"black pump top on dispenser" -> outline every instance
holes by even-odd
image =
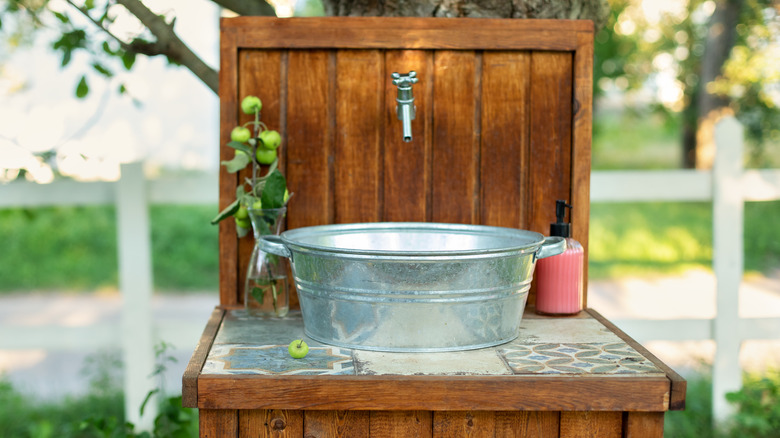
[[[570,223],[564,222],[565,213],[567,208],[571,209],[573,207],[563,200],[556,200],[556,222],[551,224],[550,229],[550,236],[570,237],[571,233],[571,228]]]

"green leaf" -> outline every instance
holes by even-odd
[[[98,63],[93,63],[92,66],[96,71],[105,76],[109,78],[113,76],[113,72],[112,72],[108,69],[102,65]]]
[[[87,83],[86,78],[83,74],[77,86],[76,91],[76,97],[81,98],[85,98],[89,91],[89,87]]]
[[[232,160],[226,161],[222,161],[221,164],[225,166],[227,171],[230,173],[235,173],[245,168],[249,164],[250,160],[248,155],[244,153],[237,153]]]
[[[274,171],[269,174],[265,182],[265,185],[261,194],[261,201],[264,208],[281,208],[284,204],[284,194],[286,187],[286,179],[278,169],[274,169]]]
[[[65,15],[59,12],[55,12],[57,11],[53,12],[56,18],[60,20],[63,23],[68,23],[69,21],[68,17]]]
[[[124,67],[129,71],[132,67],[135,61],[136,57],[136,53],[127,51],[125,51],[122,55],[122,59]]]
[[[239,201],[235,200],[218,214],[215,218],[211,220],[211,224],[214,225],[218,223],[228,217],[232,216],[239,208]]]
[[[251,294],[255,300],[259,303],[263,303],[264,294],[264,290],[258,287],[254,286],[252,289]],[[255,279],[256,283],[259,280]]]
[[[243,143],[235,141],[231,141],[226,145],[228,146],[235,149],[240,150],[251,156],[252,152],[252,150],[250,147]]]

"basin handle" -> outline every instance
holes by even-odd
[[[263,251],[287,258],[291,258],[291,253],[282,240],[279,236],[275,235],[264,235],[256,242]]]
[[[556,255],[563,253],[566,249],[566,243],[565,238],[557,236],[551,236],[549,237],[545,237],[544,242],[537,251],[536,256],[537,259],[540,259]]]

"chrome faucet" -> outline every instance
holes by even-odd
[[[396,108],[398,119],[402,121],[403,129],[403,142],[411,142],[412,138],[411,120],[414,120],[416,116],[416,108],[414,105],[414,97],[412,91],[412,85],[418,82],[415,71],[411,71],[406,75],[402,75],[396,72],[392,73],[393,82],[398,88],[398,94],[396,99],[397,103]]]

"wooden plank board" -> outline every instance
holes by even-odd
[[[489,411],[440,411],[433,414],[433,437],[439,438],[458,437],[491,438],[496,436],[495,431],[495,412]]]
[[[668,407],[669,381],[664,377],[616,377],[498,376],[447,376],[236,376],[201,375],[198,384],[198,408],[275,409],[368,410],[469,410],[476,406],[483,410],[520,410],[543,411],[578,410],[612,410],[663,411]]]
[[[670,391],[667,410],[684,410],[687,387],[687,382],[685,379],[654,355],[646,348],[640,344],[596,311],[590,308],[585,311],[622,339],[639,353],[648,359],[666,374],[666,376],[670,383]]]
[[[514,437],[519,438],[523,437],[546,438],[557,438],[559,430],[560,412],[555,412],[545,411],[541,412],[525,411],[500,411],[495,413],[495,436],[500,437]]]
[[[273,410],[240,410],[238,413],[238,438],[272,438],[299,437],[303,436],[303,411]]]
[[[662,438],[664,434],[664,412],[627,412],[624,415],[623,427],[624,425],[623,438]]]
[[[591,412],[561,412],[560,425],[560,438],[620,438],[622,435],[622,412]]]
[[[389,438],[428,437],[432,437],[432,421],[433,413],[429,411],[370,411],[370,426],[369,435],[373,438]]]
[[[213,310],[208,322],[189,361],[182,378],[182,407],[197,408],[197,403],[198,393],[197,380],[205,362],[225,313],[225,310],[216,308],[218,309]]]
[[[329,86],[335,78],[335,53],[324,50],[316,51],[301,51],[291,50],[288,57],[286,154],[288,187],[293,195],[288,205],[290,212],[286,224],[288,229],[330,223],[333,217],[331,167],[329,160],[333,145],[333,97]]]
[[[432,111],[433,75],[433,52],[415,50],[385,52],[385,103],[384,152],[384,208],[383,221],[413,221],[424,222],[428,220],[429,203],[431,199],[429,190],[431,177],[430,171],[432,139],[431,132],[433,117]],[[413,86],[414,104],[416,108],[416,118],[412,122],[412,141],[408,143],[403,141],[402,122],[398,119],[396,109],[397,88],[390,79],[392,73],[408,74],[411,70],[417,73],[418,83]]]
[[[369,412],[363,411],[349,411],[345,410],[331,411],[311,410],[304,413],[304,436],[321,437],[365,437],[369,436]]]
[[[593,33],[593,23],[588,20],[534,20],[425,18],[419,17],[338,17],[292,18],[237,17],[221,19],[221,27],[235,29],[238,44],[242,47],[269,48],[279,47],[300,48],[387,49],[454,49],[477,50],[488,48],[496,50],[573,50],[576,46],[576,33]]]
[[[571,196],[573,208],[571,213],[572,227],[572,237],[583,245],[584,253],[583,292],[583,306],[587,308],[588,263],[590,203],[591,147],[592,129],[592,74],[593,52],[593,34],[585,33],[578,33],[577,38],[577,48],[574,54],[574,68],[573,89],[575,106],[574,111],[574,117],[572,157],[572,181]]]
[[[480,85],[477,80],[477,70],[480,60],[476,53],[469,51],[442,51],[436,51],[434,58],[434,82],[433,113],[434,123],[432,162],[432,207],[431,220],[435,222],[473,224],[479,223],[478,212],[478,190],[479,149],[477,123],[477,99],[479,99]]]
[[[213,438],[236,437],[238,430],[238,415],[236,410],[226,409],[199,409],[199,428],[200,438]]]
[[[238,52],[235,39],[235,31],[228,29],[223,29],[221,34],[220,47],[220,67],[219,78],[220,100],[220,145],[226,145],[230,140],[230,134],[238,119],[239,108],[238,93]],[[237,268],[238,260],[236,256],[238,243],[235,230],[235,223],[227,219],[219,223],[219,283],[220,305],[233,305],[237,303]],[[221,211],[233,202],[238,180],[237,176],[229,174],[220,169],[220,176],[218,210]],[[234,153],[230,148],[220,146],[220,161],[233,159]]]
[[[334,146],[335,168],[334,195],[335,211],[334,222],[339,223],[366,222],[378,222],[382,216],[382,177],[380,140],[383,134],[379,128],[384,126],[384,97],[383,56],[379,50],[365,50],[345,51],[338,51],[336,57],[336,140]]]
[[[483,56],[481,106],[481,119],[480,180],[481,186],[480,201],[482,224],[518,228],[524,228],[525,203],[524,194],[528,184],[528,173],[524,171],[528,166],[528,93],[530,73],[530,54],[519,52],[486,52]]]

